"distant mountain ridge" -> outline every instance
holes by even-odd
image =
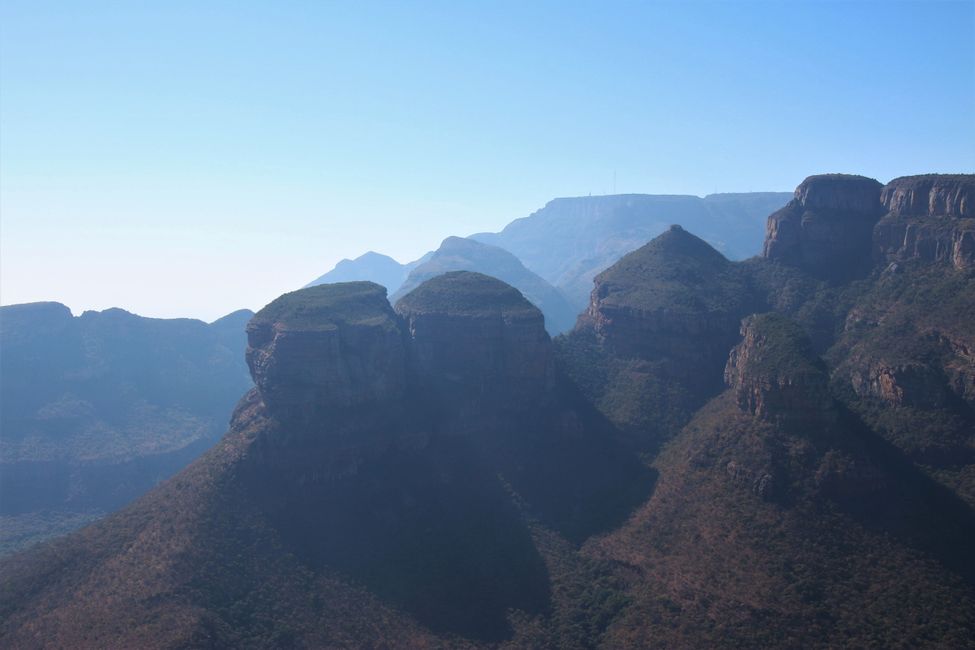
[[[120,309],[89,311],[75,318],[67,307],[58,303],[33,303],[0,307],[0,514],[3,518],[2,550],[7,551],[40,536],[65,530],[128,502],[181,468],[211,444],[223,429],[238,395],[251,384],[241,356],[245,346],[245,324],[254,313],[243,309],[209,324],[191,319],[154,319],[137,316]]]
[[[784,205],[792,197],[791,193],[775,192],[714,194],[706,196],[629,194],[554,199],[533,214],[509,223],[500,233],[477,233],[470,238],[504,248],[518,257],[526,266],[563,292],[579,312],[586,306],[593,277],[627,253],[645,244],[672,224],[678,224],[701,237],[731,259],[743,259],[761,252],[766,216]]]
[[[354,259],[343,259],[330,271],[308,283],[305,288],[327,283],[331,283],[355,281],[371,281],[387,288],[390,293],[397,291],[412,270],[428,258],[428,254],[413,262],[402,264],[390,257],[373,251],[369,251]]]
[[[760,253],[766,216],[784,205],[793,195],[781,192],[713,194],[705,196],[627,194],[554,199],[531,215],[511,222],[500,233],[478,233],[466,238],[504,249],[515,256],[528,269],[563,294],[575,316],[584,309],[594,276],[631,251],[646,243],[673,223],[678,223],[702,237],[732,259],[741,259]],[[386,256],[371,251],[353,260],[341,260],[335,268],[307,285],[360,280],[376,282],[389,290],[390,295],[397,294],[412,270],[429,260],[433,251],[410,263],[401,264]],[[500,278],[489,266],[482,265],[475,270]],[[530,299],[539,292],[528,291]]]
[[[503,249],[473,240],[456,237],[446,238],[438,249],[424,257],[422,261],[412,268],[407,278],[390,298],[394,303],[427,280],[450,271],[473,271],[494,277],[516,288],[544,314],[546,330],[553,336],[569,330],[575,323],[577,314],[562,294],[543,279],[526,268],[514,255]]]

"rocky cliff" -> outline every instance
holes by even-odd
[[[785,207],[769,216],[763,255],[767,258],[798,267],[819,278],[834,281],[848,280],[865,274],[870,268],[869,253],[873,228],[882,213],[880,198],[881,184],[875,180],[861,176],[838,174],[810,176],[797,187],[793,200]]]
[[[828,388],[828,373],[825,365],[812,351],[810,342],[800,327],[787,318],[772,312],[745,318],[741,327],[742,341],[731,351],[725,372],[726,383],[732,388],[739,407],[749,413],[765,420],[796,428],[832,426],[836,415]]]
[[[921,175],[895,179],[882,189],[881,200],[887,213],[876,226],[873,239],[874,258],[881,263],[901,262],[914,259],[930,262],[946,262],[958,269],[975,269],[975,175]]]
[[[399,300],[394,308],[404,319],[409,333],[414,373],[419,386],[432,391],[440,402],[458,408],[470,420],[474,414],[469,411],[474,408],[487,413],[520,410],[550,402],[554,393],[554,365],[550,341],[540,311],[515,289],[493,278],[478,273],[458,271],[434,277]]]
[[[283,295],[256,314],[247,326],[248,342],[246,358],[256,385],[270,411],[283,421],[313,423],[332,412],[395,401],[404,397],[406,382],[406,345],[398,318],[387,301],[385,288],[369,281],[317,286]]]
[[[632,434],[638,447],[654,448],[675,433],[681,423],[709,397],[723,390],[722,374],[729,350],[737,341],[740,322],[744,316],[760,309],[763,300],[757,298],[742,265],[730,262],[707,243],[677,226],[673,226],[643,247],[631,253],[596,278],[589,307],[569,339],[559,343],[564,363],[581,383],[588,384],[598,368],[600,380],[591,384],[591,389],[613,420]],[[653,417],[641,417],[641,413],[654,413]]]

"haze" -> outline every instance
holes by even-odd
[[[151,9],[127,3],[7,1],[0,6],[0,302],[59,300],[79,312],[117,306],[146,316],[213,318],[242,307],[255,308],[327,271],[336,261],[374,249],[406,262],[437,246],[443,237],[498,229],[558,196],[627,192],[704,194],[723,191],[790,190],[800,178],[823,171],[851,171],[884,180],[911,173],[975,169],[975,4],[971,3],[652,3],[630,4],[576,3],[345,3],[160,3]]]

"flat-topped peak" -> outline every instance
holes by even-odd
[[[512,313],[537,314],[541,319],[541,312],[533,305],[516,289],[498,279],[480,273],[468,271],[453,271],[431,278],[403,297],[396,303],[396,310],[401,313],[421,313],[442,312],[455,315],[460,314],[476,315],[499,312]]]
[[[881,194],[881,200],[887,212],[899,216],[948,216],[964,218],[975,218],[975,174],[925,174],[901,177],[893,180],[884,187]]]
[[[796,189],[794,196],[801,206],[807,209],[826,209],[875,214],[880,212],[880,191],[883,186],[879,181],[865,176],[846,174],[822,174],[807,177]]]
[[[375,283],[366,281],[357,281],[317,285],[284,294],[267,305],[254,316],[248,327],[252,329],[263,324],[273,324],[277,328],[317,330],[334,328],[339,322],[356,323],[388,317],[390,311],[385,288]]]

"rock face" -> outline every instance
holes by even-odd
[[[887,212],[875,227],[873,253],[877,262],[886,263],[916,259],[928,262],[948,263],[959,269],[975,268],[975,175],[923,175],[899,178],[890,182],[882,191],[881,200]]]
[[[879,362],[852,371],[850,377],[852,387],[858,396],[877,398],[893,406],[907,406],[926,409],[936,409],[945,406],[949,399],[949,395],[943,375],[937,368],[919,363],[906,363],[894,365]]]
[[[321,285],[283,295],[258,312],[248,325],[247,363],[265,404],[275,416],[286,422],[309,423],[352,408],[365,408],[372,404],[390,403],[403,398],[406,388],[406,346],[399,321],[386,299],[386,289],[370,281]]]
[[[871,245],[873,228],[882,214],[882,206],[880,200],[881,185],[878,181],[861,176],[830,174],[809,177],[796,189],[794,199],[785,207],[768,217],[764,257],[799,267],[819,278],[834,281],[847,280],[866,273],[870,266],[869,252]]]
[[[703,241],[675,225],[642,248],[626,256],[614,266],[596,278],[590,306],[585,316],[599,340],[619,355],[652,361],[664,359],[672,362],[673,372],[697,383],[709,381],[720,384],[721,371],[729,349],[736,340],[738,325],[742,317],[755,309],[746,281],[737,267]]]
[[[811,345],[799,326],[784,316],[772,313],[746,317],[741,326],[742,342],[731,351],[725,372],[726,383],[733,389],[739,408],[762,419],[791,427],[807,428],[811,423],[821,426],[835,422],[835,412],[828,388],[828,376],[825,365],[812,351]]]
[[[975,175],[951,175],[929,174],[897,178],[886,185],[881,194],[881,201],[889,214],[895,216],[945,216],[959,218],[975,218]]]
[[[395,309],[404,318],[409,331],[413,369],[419,385],[430,388],[440,401],[457,406],[463,411],[465,405],[489,412],[513,410],[520,411],[551,399],[554,383],[554,367],[550,341],[545,329],[542,314],[515,289],[498,280],[479,273],[457,271],[434,277],[398,301]]]

